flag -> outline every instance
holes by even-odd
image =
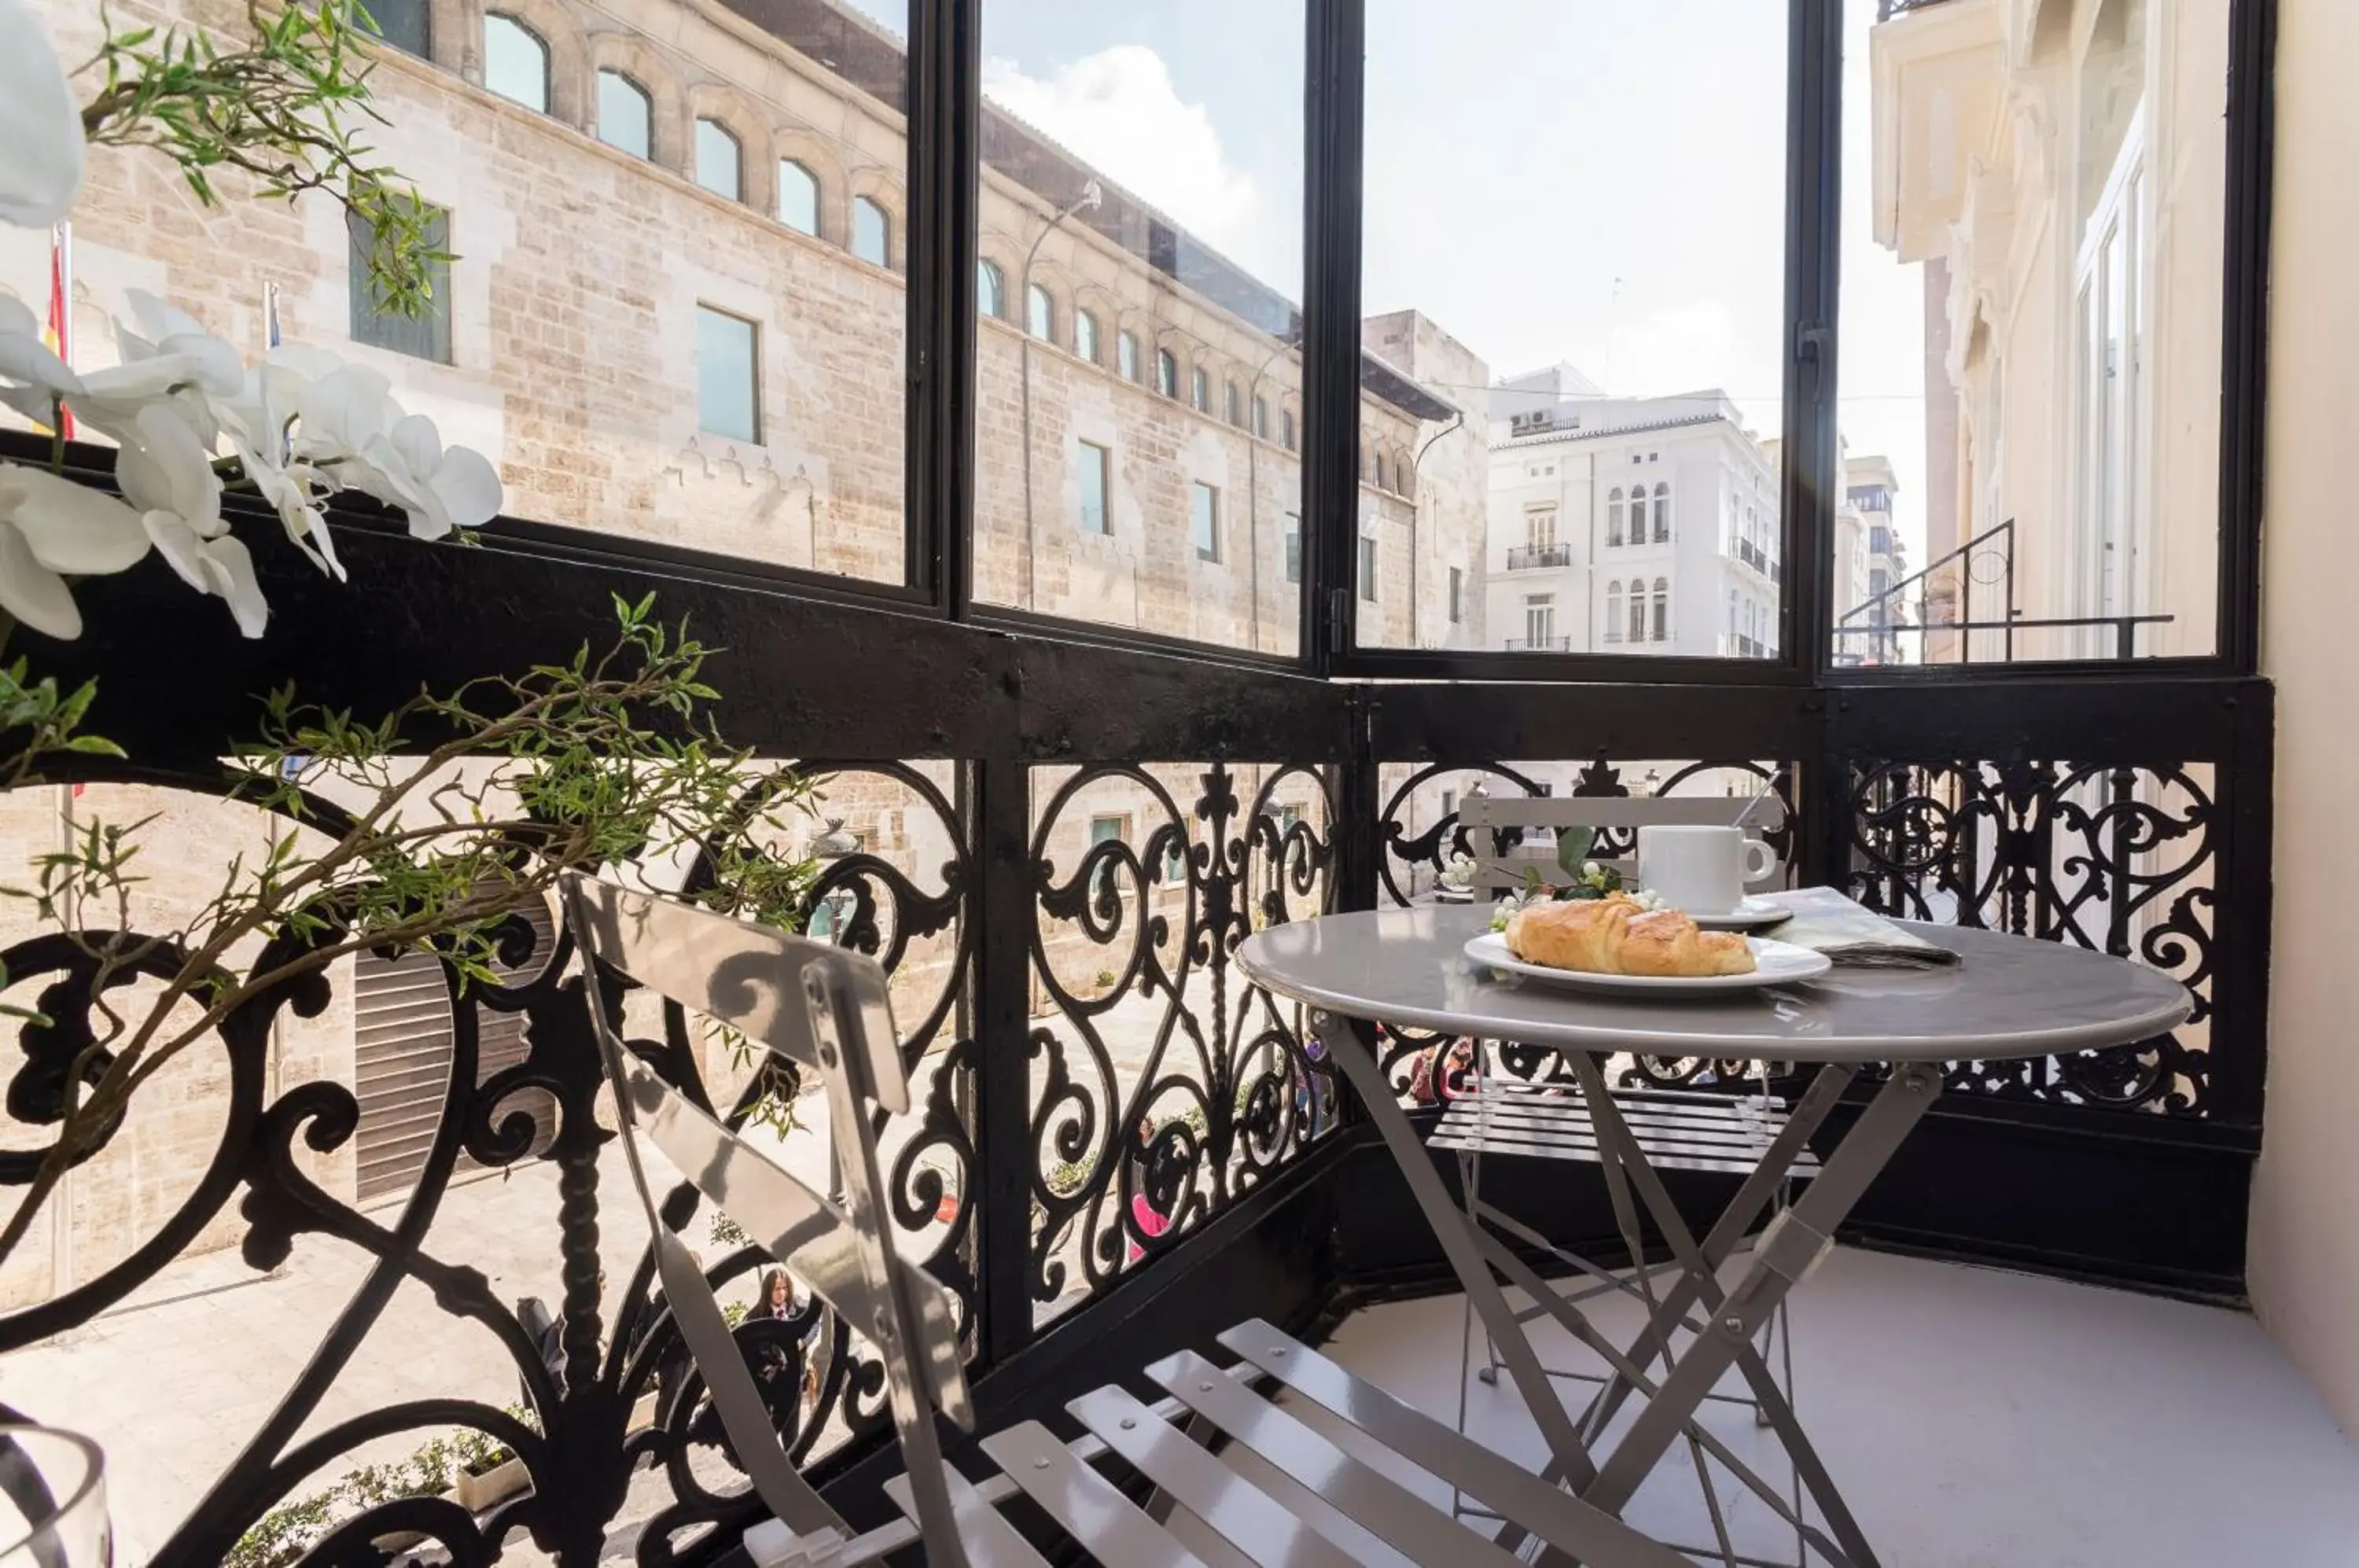
[[[71,366],[72,362],[71,289],[71,223],[62,221],[53,226],[50,291],[44,342],[60,359]],[[60,407],[60,435],[71,440],[76,432],[71,410]]]

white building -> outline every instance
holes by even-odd
[[[1921,653],[1914,645],[1921,634],[1901,634],[1894,628],[1911,625],[1910,606],[1923,596],[1919,587],[1900,588],[1912,575],[1905,544],[1895,524],[1896,474],[1887,458],[1872,455],[1848,459],[1844,464],[1845,492],[1843,508],[1854,514],[1864,535],[1865,591],[1847,600],[1840,590],[1836,596],[1839,615],[1851,612],[1835,641],[1837,661],[1884,665],[1918,661]]]
[[[1715,389],[1660,398],[1607,398],[1571,365],[1560,365],[1495,385],[1491,395],[1491,489],[1484,580],[1488,644],[1512,650],[1591,651],[1691,657],[1769,657],[1777,653],[1780,545],[1776,466],[1724,393]]]

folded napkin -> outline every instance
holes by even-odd
[[[1959,955],[1908,932],[1832,887],[1816,887],[1761,894],[1760,900],[1792,911],[1789,920],[1763,932],[1777,941],[1820,952],[1840,966],[1895,968],[1937,968],[1959,963]]]

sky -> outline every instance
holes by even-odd
[[[1506,376],[1566,360],[1617,397],[1724,389],[1757,436],[1778,433],[1783,329],[1787,0],[1369,0],[1363,300],[1367,313],[1417,308]],[[989,100],[1047,134],[1283,293],[1301,297],[1303,0],[991,0],[984,9],[984,86]],[[1923,564],[1922,305],[1920,273],[1874,245],[1870,233],[1867,38],[1874,0],[1850,0],[1846,25],[1841,419],[1850,454],[1889,456],[1902,485],[1897,518]],[[853,0],[897,31],[907,8],[897,0]],[[1456,401],[1480,389],[1436,387]]]

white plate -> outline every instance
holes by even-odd
[[[1779,924],[1793,918],[1793,910],[1764,899],[1747,897],[1734,909],[1722,913],[1706,915],[1688,912],[1701,929],[1725,931],[1752,931]]]
[[[1489,932],[1470,940],[1463,948],[1467,956],[1480,964],[1571,988],[1628,994],[1674,995],[1750,990],[1805,981],[1827,974],[1833,966],[1826,955],[1794,945],[1760,938],[1747,938],[1757,966],[1752,974],[1702,976],[1638,976],[1577,972],[1525,963],[1512,955],[1502,933]]]

